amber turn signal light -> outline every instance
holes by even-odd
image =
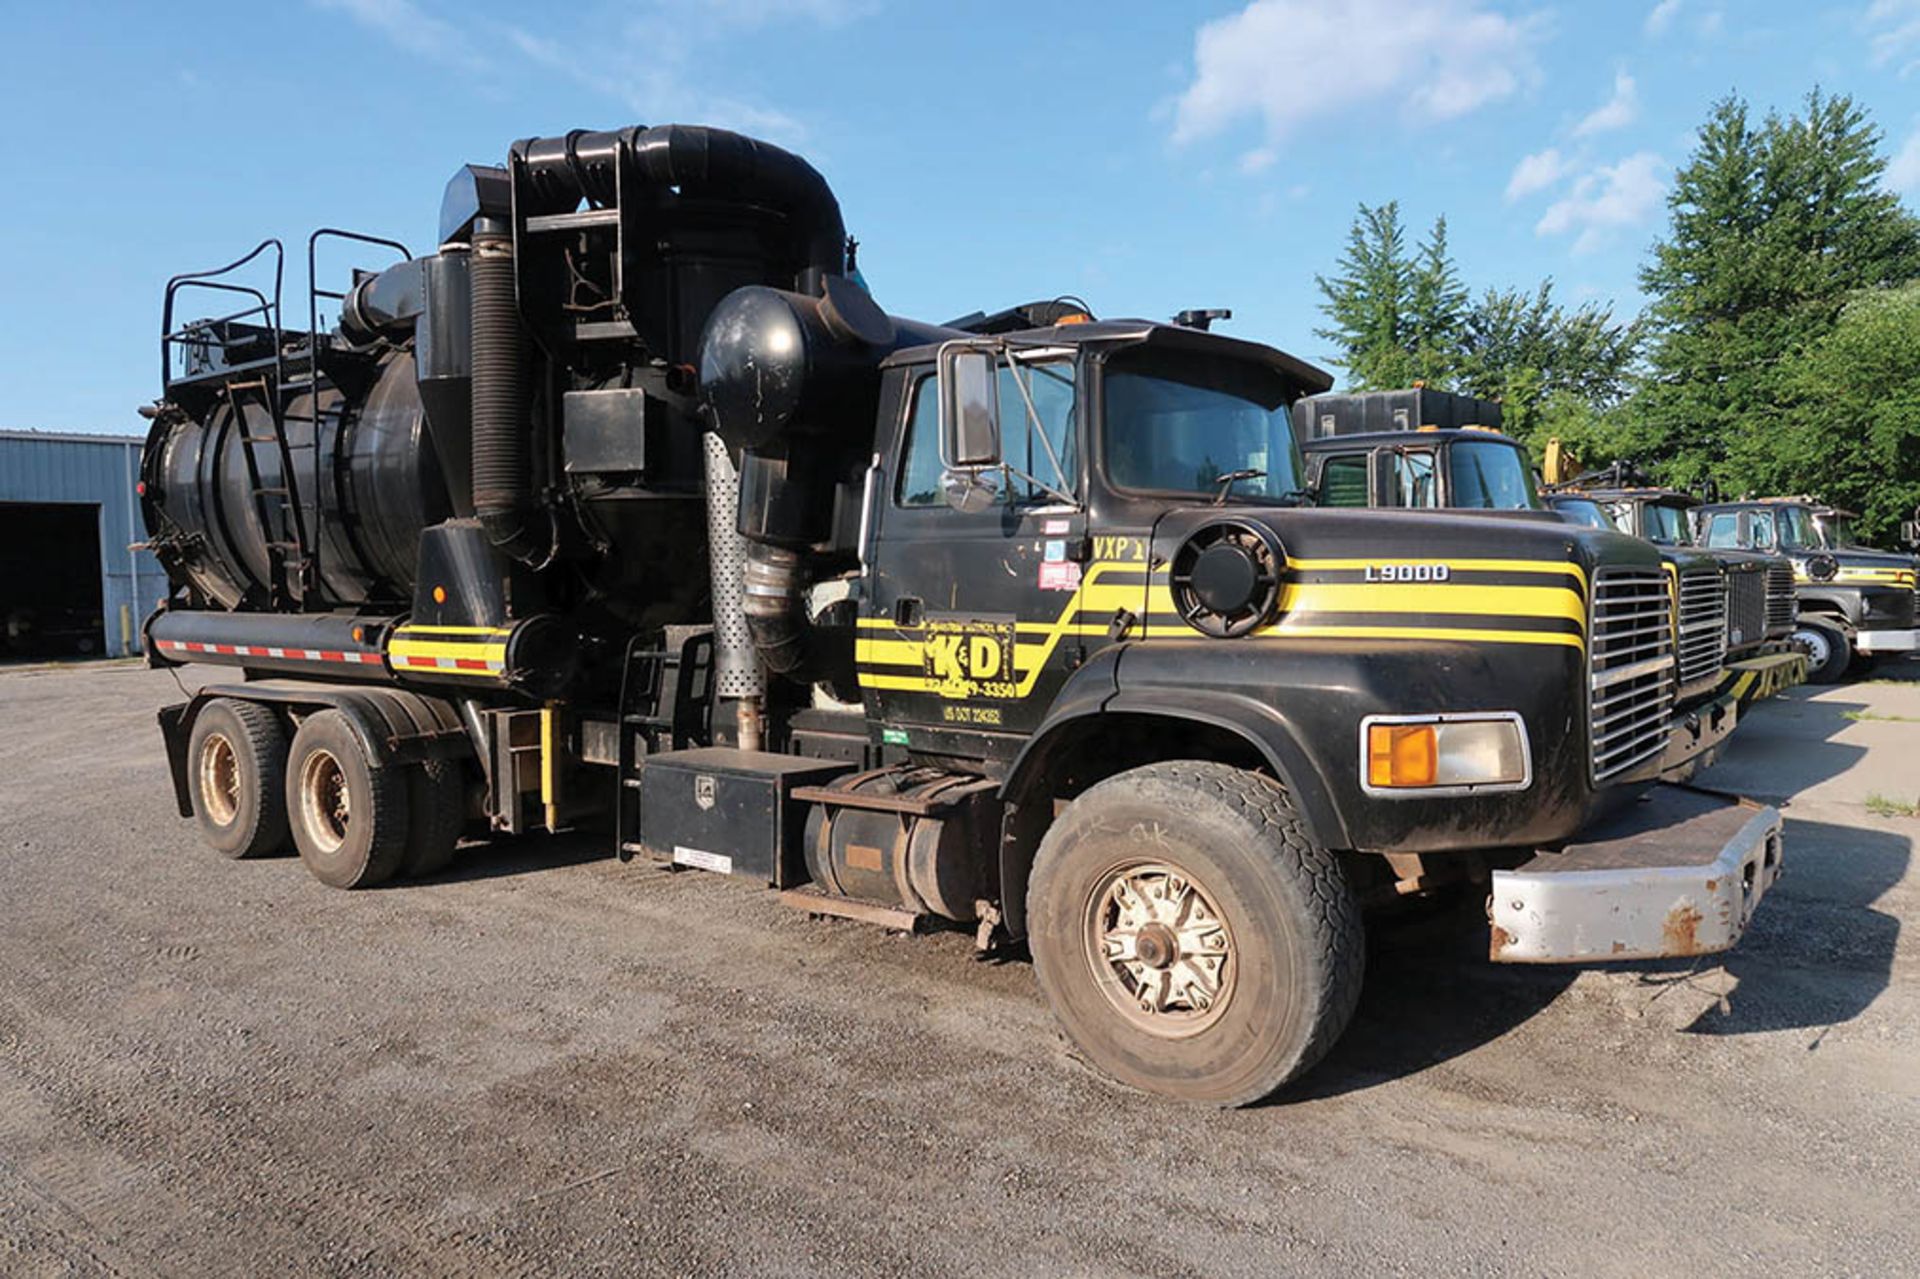
[[[1433,785],[1436,777],[1438,752],[1435,725],[1373,724],[1368,727],[1368,772],[1370,784],[1376,787],[1417,787]]]

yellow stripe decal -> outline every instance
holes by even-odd
[[[1559,581],[1528,585],[1457,583],[1291,582],[1282,587],[1280,620],[1248,637],[1275,640],[1331,638],[1504,643],[1584,648],[1586,575],[1579,565],[1562,561],[1471,559],[1442,561],[1449,570],[1533,574]],[[1062,637],[1105,637],[1108,624],[1084,619],[1126,611],[1137,615],[1135,636],[1144,639],[1194,636],[1188,626],[1149,623],[1147,615],[1177,613],[1164,576],[1167,568],[1130,560],[1090,564],[1082,582],[1052,622],[1030,621],[999,623],[1014,632],[1012,680],[991,685],[993,700],[1024,698],[1031,692]],[[860,634],[855,645],[861,685],[872,689],[936,693],[955,700],[977,696],[984,681],[928,675],[929,637],[925,627],[901,627],[885,616],[858,618]],[[1288,569],[1304,571],[1361,570],[1395,564],[1434,564],[1434,559],[1289,559]],[[1486,618],[1489,625],[1451,628],[1387,623],[1384,615]],[[1516,630],[1497,625],[1504,617],[1574,623],[1571,631]],[[1315,624],[1316,614],[1381,614],[1383,624]],[[1110,581],[1118,574],[1142,575],[1159,581]]]
[[[511,628],[476,626],[448,626],[407,624],[397,628],[396,634],[407,635],[477,635],[506,637],[511,634]]]

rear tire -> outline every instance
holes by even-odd
[[[205,704],[195,719],[188,747],[188,782],[192,808],[203,837],[213,848],[232,859],[254,858],[285,849],[289,833],[284,791],[288,754],[287,731],[279,716],[263,705],[223,697]]]
[[[407,781],[402,768],[375,767],[352,723],[342,711],[329,709],[308,716],[294,736],[286,777],[286,803],[294,841],[309,870],[325,885],[346,889],[370,887],[389,880],[400,868],[406,853],[409,826]]]
[[[430,758],[407,769],[410,814],[406,849],[402,868],[407,877],[423,877],[439,873],[452,863],[465,818],[466,791],[460,762],[450,759]]]
[[[1791,638],[1808,652],[1809,660],[1808,682],[1814,684],[1834,684],[1844,678],[1854,657],[1851,641],[1842,629],[1824,620],[1801,618],[1796,623]]]
[[[1055,821],[1040,845],[1029,889],[1029,942],[1039,983],[1067,1035],[1095,1067],[1124,1083],[1152,1092],[1226,1107],[1255,1102],[1312,1068],[1344,1031],[1357,1004],[1364,968],[1364,933],[1358,905],[1335,858],[1310,838],[1282,785],[1264,776],[1210,762],[1173,762],[1130,770],[1089,789]]]

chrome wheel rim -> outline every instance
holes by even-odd
[[[202,742],[199,761],[199,789],[202,811],[218,826],[224,827],[232,824],[238,815],[240,790],[240,771],[237,754],[228,738],[221,733],[212,733]]]
[[[1818,668],[1825,665],[1831,657],[1832,649],[1826,635],[1817,630],[1803,629],[1795,632],[1792,638],[1807,650],[1809,660],[1813,667]]]
[[[1219,1019],[1232,998],[1239,977],[1231,929],[1209,892],[1185,870],[1166,862],[1137,862],[1115,869],[1101,880],[1088,902],[1083,936],[1084,952],[1100,991],[1127,1021],[1150,1034],[1176,1039],[1201,1032]]]
[[[337,851],[345,842],[351,821],[350,797],[345,778],[338,761],[330,752],[318,749],[309,753],[302,764],[299,789],[302,825],[320,852],[329,853]]]

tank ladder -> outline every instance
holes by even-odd
[[[270,238],[236,261],[214,270],[177,276],[168,282],[163,310],[162,375],[170,396],[181,381],[211,381],[217,398],[228,406],[239,441],[252,504],[268,560],[269,606],[310,608],[318,605],[317,564],[298,490],[292,448],[286,434],[284,388],[288,383],[287,358],[281,321],[285,249],[279,240]],[[196,320],[176,329],[173,318],[177,296],[188,289],[241,295],[253,304],[215,319]],[[274,267],[271,299],[260,290],[224,279],[268,254]],[[276,483],[266,482],[258,449],[270,445],[277,465]],[[184,377],[174,377],[172,363],[176,348],[184,353]],[[264,415],[249,415],[248,404],[256,399]],[[255,416],[264,416],[265,434],[255,423]]]

